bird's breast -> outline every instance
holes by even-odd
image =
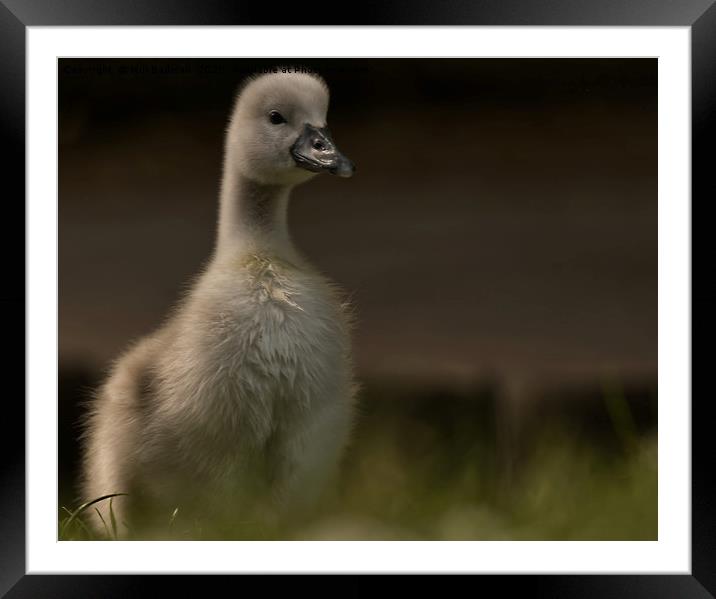
[[[339,400],[346,392],[350,375],[349,336],[345,309],[329,282],[318,275],[268,260],[255,260],[237,276],[212,277],[198,296],[199,307],[191,310],[193,321],[187,324],[186,354],[192,366],[186,376],[191,379],[186,387],[194,390],[194,405],[200,404],[201,413],[225,431],[239,430],[260,441],[266,438],[281,424],[324,403]]]

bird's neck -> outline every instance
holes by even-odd
[[[221,189],[218,234],[215,255],[217,259],[239,257],[250,253],[267,254],[289,260],[293,259],[298,255],[288,233],[288,205],[291,187],[265,184],[252,180],[238,172],[230,170],[224,173]]]

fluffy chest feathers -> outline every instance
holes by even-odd
[[[162,370],[172,376],[161,377],[165,396],[174,398],[167,405],[167,414],[213,436],[228,436],[235,440],[237,434],[252,445],[263,443],[273,433],[299,420],[323,403],[340,401],[347,396],[350,374],[347,321],[345,307],[330,284],[318,274],[277,259],[253,255],[237,263],[215,265],[206,272],[180,314],[171,351],[166,356]]]

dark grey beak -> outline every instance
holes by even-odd
[[[306,123],[301,134],[290,149],[292,156],[298,166],[312,172],[327,172],[342,177],[351,177],[355,170],[355,166],[351,161],[338,151],[326,128],[316,128]]]

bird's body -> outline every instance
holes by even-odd
[[[157,332],[139,342],[119,359],[95,400],[87,423],[83,497],[88,500],[110,493],[127,493],[114,506],[130,529],[160,529],[177,508],[185,523],[194,523],[220,537],[230,535],[238,525],[309,508],[335,470],[351,426],[354,393],[350,354],[350,313],[339,291],[298,253],[287,234],[286,212],[291,187],[308,178],[290,163],[266,177],[265,170],[252,174],[251,161],[262,158],[243,154],[242,125],[248,129],[247,118],[259,118],[271,107],[286,101],[275,98],[276,89],[291,85],[284,93],[298,103],[319,104],[314,114],[302,115],[298,127],[325,117],[319,80],[303,75],[299,80],[258,78],[240,95],[227,136],[218,241],[213,257],[173,314]],[[242,114],[248,101],[260,99],[269,96],[258,113]],[[269,152],[283,161],[282,152],[273,144]],[[257,129],[274,135],[271,127]]]

